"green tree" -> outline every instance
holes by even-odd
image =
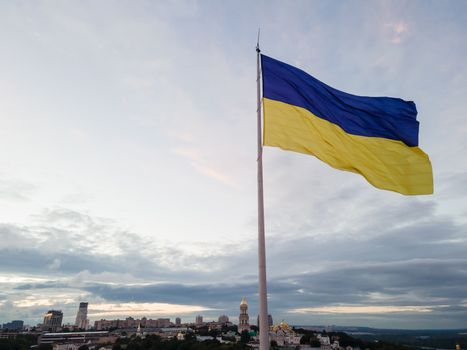
[[[313,347],[320,347],[320,342],[317,337],[312,336],[311,338],[310,336],[309,343],[312,348]]]
[[[237,325],[227,326],[228,325],[223,325],[222,328],[222,333],[227,333],[225,332],[231,331],[237,333],[238,331],[238,327]]]
[[[29,348],[37,343],[37,336],[32,335],[28,334],[17,334],[16,337],[12,338],[1,338],[0,341],[0,350],[29,350]]]
[[[241,334],[241,337],[240,342],[241,342],[245,344],[249,342],[251,337],[250,336],[248,331],[247,330],[243,330]]]
[[[300,340],[300,344],[309,344],[310,342],[310,335],[308,334],[306,334],[302,336]]]
[[[221,331],[217,329],[212,329],[208,332],[209,336],[211,336],[216,339],[218,337],[221,335]]]
[[[51,344],[41,344],[38,346],[38,350],[52,350],[53,348]]]
[[[195,336],[194,332],[187,332],[185,335],[185,340],[188,341],[196,341],[196,334]]]

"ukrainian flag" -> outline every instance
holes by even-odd
[[[428,156],[418,146],[418,136],[419,124],[416,119],[417,113],[415,103],[396,98],[355,96],[332,88],[299,69],[261,54],[263,86],[264,128],[264,145],[273,146],[292,151],[313,155],[335,168],[361,174],[375,187],[408,195],[429,194],[433,193],[433,179],[431,163]]]

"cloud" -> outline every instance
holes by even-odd
[[[437,188],[437,192],[445,199],[451,199],[464,198],[467,194],[467,172],[455,172],[457,173],[443,174],[438,181],[441,185]]]
[[[216,180],[224,184],[237,189],[239,188],[239,184],[229,175],[225,172],[218,169],[207,161],[205,155],[198,149],[176,148],[173,152],[188,159],[191,165],[195,170],[201,174]]]
[[[53,262],[47,267],[51,270],[55,270],[59,269],[59,268],[61,264],[61,263],[60,259],[56,259],[58,258],[54,259]]]
[[[75,302],[74,298],[70,298],[62,294],[63,295],[58,295],[53,298],[37,298],[33,296],[28,296],[21,300],[14,301],[13,303],[15,307],[21,308],[44,307],[50,307],[59,304],[63,305],[64,304],[70,304]]]
[[[145,302],[155,301],[164,302],[170,302],[186,304],[203,304],[218,308],[221,305],[231,304],[235,305],[240,296],[247,295],[253,296],[256,292],[256,283],[205,283],[196,284],[168,283],[163,283],[135,286],[117,285],[111,286],[103,284],[94,284],[84,288],[89,292],[109,300],[124,302],[132,301]]]
[[[327,318],[354,314],[382,316],[381,325],[385,322],[384,314],[403,312],[411,317],[423,313],[425,318],[443,317],[465,303],[467,260],[461,257],[467,248],[466,227],[445,217],[437,215],[433,202],[417,200],[401,203],[393,196],[395,203],[388,202],[383,206],[366,207],[352,217],[342,216],[339,220],[348,221],[337,233],[331,225],[321,225],[320,234],[315,234],[313,220],[330,220],[337,215],[332,211],[298,225],[277,225],[267,239],[269,308],[275,316],[304,320],[310,312]],[[28,250],[15,244],[13,240],[3,244],[0,265],[5,271],[16,272],[16,277],[4,280],[5,295],[12,310],[44,310],[50,307],[65,307],[69,315],[75,313],[76,304],[85,297],[92,304],[126,305],[133,304],[134,310],[143,310],[146,304],[155,304],[150,310],[157,311],[158,304],[187,305],[203,308],[205,315],[214,317],[221,310],[231,315],[238,314],[238,301],[245,295],[249,301],[251,313],[257,313],[256,250],[254,240],[196,251],[189,245],[182,247],[169,247],[142,239],[135,240],[132,249],[118,254],[102,252],[97,255],[86,250],[89,244],[76,239],[78,232],[122,232],[113,221],[102,220],[78,212],[61,209],[56,211],[45,211],[39,227],[2,225],[2,232],[11,235],[20,235],[39,250]],[[123,311],[126,306],[121,309],[103,309],[96,312],[96,317],[109,317]],[[58,229],[65,244],[49,249]],[[112,237],[116,246],[124,245],[128,238],[124,235]],[[335,203],[340,203],[338,198],[349,195],[345,186],[336,193]],[[55,277],[47,276],[44,268],[55,266]],[[467,314],[460,308],[456,319],[467,318]],[[285,211],[281,215],[291,215],[293,207],[303,205],[298,202],[290,205],[290,214]],[[281,195],[282,199],[295,194],[293,189]],[[191,309],[181,309],[180,313],[188,315]],[[52,297],[44,299],[41,295],[52,293]],[[77,236],[86,241],[86,236]]]
[[[23,181],[17,180],[8,180],[0,177],[0,200],[11,201],[26,201],[30,200],[30,195],[37,187],[29,183]]]
[[[389,29],[390,42],[394,44],[401,44],[406,38],[409,33],[409,27],[407,23],[403,21],[399,21],[395,23],[388,23],[384,25]]]
[[[301,313],[322,314],[320,313],[329,314],[375,314],[398,313],[424,313],[433,311],[431,307],[413,306],[375,306],[353,305],[348,306],[326,306],[320,307],[298,308],[289,311],[292,313]]]
[[[190,305],[184,305],[164,303],[120,303],[116,304],[110,303],[101,303],[99,304],[93,304],[89,305],[89,311],[88,315],[90,318],[105,317],[127,317],[128,315],[147,316],[169,316],[181,314],[199,313],[210,309],[202,306]]]
[[[200,173],[217,180],[225,184],[235,188],[238,188],[238,184],[234,181],[228,176],[211,167],[199,164],[195,162],[191,162],[192,166]]]

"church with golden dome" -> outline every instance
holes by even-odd
[[[271,326],[269,332],[270,340],[274,340],[280,346],[288,346],[292,345],[295,346],[300,344],[301,335],[295,333],[292,327],[283,321],[277,325]]]
[[[245,297],[241,300],[240,307],[240,311],[238,328],[238,332],[241,333],[245,330],[250,331],[249,317],[248,312],[248,305]]]

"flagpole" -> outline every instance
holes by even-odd
[[[258,256],[259,278],[259,322],[260,350],[269,350],[269,333],[267,303],[266,266],[265,243],[264,210],[262,153],[263,149],[262,144],[261,111],[260,64],[259,31],[258,32],[258,40],[256,48],[257,56],[257,155],[257,169],[258,191]]]

